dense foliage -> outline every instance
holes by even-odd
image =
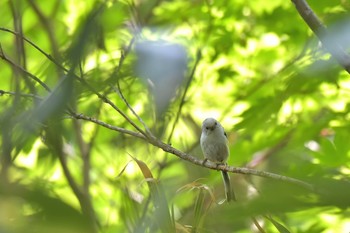
[[[195,0],[191,1],[176,0],[118,1],[109,0],[61,1],[10,0],[0,2],[1,15],[0,22],[0,104],[1,155],[0,172],[0,232],[315,232],[349,232],[350,175],[350,115],[350,80],[346,67],[333,57],[332,48],[339,46],[345,54],[348,50],[350,29],[347,17],[350,5],[346,0],[323,1],[309,0],[312,10],[328,28],[325,34],[328,44],[321,43],[296,9],[292,1]],[[199,142],[201,122],[208,117],[216,117],[227,130],[231,154],[228,164],[235,167],[243,167],[275,173],[280,179],[230,173],[238,202],[225,204],[223,186],[219,172],[207,168],[190,157],[183,159],[180,155],[202,158]],[[288,178],[294,178],[310,185],[305,186],[290,182]]]

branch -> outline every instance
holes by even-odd
[[[117,87],[118,88],[111,86],[114,91],[116,92],[126,105],[128,108],[139,121],[144,127],[148,135],[152,135],[152,133],[149,129],[145,123],[142,119],[135,111],[126,99],[123,94],[120,87],[119,81],[118,80]]]
[[[291,0],[294,4],[297,10],[303,19],[329,52],[346,71],[350,74],[350,57],[344,50],[340,45],[331,40],[326,28],[319,19],[305,0]]]
[[[51,92],[50,88],[43,82],[37,77],[29,72],[28,71],[11,60],[5,55],[1,46],[1,43],[0,46],[0,58],[2,59],[9,64],[14,68],[19,71],[26,75],[27,75],[34,80],[40,84],[46,91]]]
[[[15,92],[10,91],[0,90],[0,96],[5,95],[15,96],[19,96],[25,98],[29,98],[38,100],[42,100],[43,99],[39,96],[34,94],[27,94]]]
[[[141,139],[161,149],[166,152],[173,154],[181,159],[188,161],[196,165],[214,170],[218,170],[241,174],[258,176],[286,182],[300,186],[301,186],[311,191],[314,191],[314,187],[310,184],[306,182],[293,178],[272,173],[264,171],[257,170],[246,168],[242,168],[224,165],[217,165],[214,163],[206,162],[208,163],[203,164],[203,160],[197,158],[179,150],[163,142],[156,138],[152,137],[146,137],[140,133],[131,131],[126,129],[110,125],[97,119],[80,114],[76,114],[72,117],[92,122],[112,130],[127,134]]]
[[[138,132],[136,132],[119,127],[115,126],[109,124],[92,117],[86,116],[84,114],[80,114],[72,112],[70,112],[71,116],[77,119],[80,119],[92,122],[109,129],[115,131],[133,136],[140,139],[147,140],[147,137],[142,134]]]
[[[62,66],[58,63],[56,63],[55,59],[50,55],[45,52],[38,46],[25,37],[21,34],[6,28],[0,27],[0,31],[8,32],[22,39],[39,51],[41,53],[56,65],[60,67],[61,68],[65,68]]]
[[[117,88],[116,88],[112,85],[110,85],[111,89],[115,91],[123,101],[129,109],[138,120],[143,126],[146,131],[148,135],[152,135],[152,133],[147,126],[143,120],[134,110],[124,96],[120,87],[120,84],[118,76],[122,67],[124,63],[125,59],[130,52],[133,44],[134,44],[135,40],[135,37],[133,37],[130,41],[128,45],[124,51],[121,51],[121,57],[120,57],[118,65],[114,71],[112,75],[112,77],[117,77]]]
[[[280,181],[284,181],[290,183],[303,187],[311,191],[314,191],[314,187],[310,184],[306,182],[293,178],[272,173],[263,171],[246,168],[242,168],[225,165],[218,165],[214,163],[208,163],[203,164],[203,160],[199,159],[181,151],[169,145],[164,143],[157,139],[147,141],[155,146],[160,148],[166,152],[173,154],[182,159],[190,162],[197,165],[211,169],[217,170],[248,175],[260,176],[261,177],[268,178]]]

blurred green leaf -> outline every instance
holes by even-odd
[[[266,213],[270,218],[263,226],[265,232],[348,232],[349,207],[349,117],[350,103],[349,76],[321,44],[296,10],[292,2],[280,0],[247,2],[242,0],[190,1],[116,1],[112,0],[60,1],[10,0],[0,2],[2,13],[0,20],[0,67],[1,71],[0,94],[0,209],[7,209],[0,216],[0,232],[191,232],[248,232],[253,225],[251,217],[262,218]],[[207,117],[215,117],[222,123],[228,134],[231,155],[229,165],[268,171],[305,181],[314,186],[316,191],[310,192],[290,184],[234,173],[231,178],[240,201],[226,206],[215,203],[224,195],[221,178],[218,174],[184,161],[152,145],[145,140],[121,132],[137,132],[137,128],[148,128],[163,140],[171,135],[171,145],[180,150],[201,158],[199,143],[201,122]],[[309,5],[329,31],[329,40],[348,51],[348,14],[350,7],[347,1],[328,1],[308,0]],[[137,56],[136,45],[143,41],[160,41],[183,48],[188,57],[178,67],[169,50],[149,48],[148,54],[163,53],[157,60],[150,56]],[[160,121],[154,106],[154,96],[165,103]],[[180,85],[172,77],[179,73],[189,82],[187,87]],[[201,57],[192,75],[197,51],[201,51]],[[135,70],[141,62],[152,69]],[[131,163],[128,154],[138,155]],[[157,79],[140,79],[139,74]]]
[[[290,233],[290,231],[284,226],[280,223],[273,219],[273,218],[265,216],[265,218],[269,220],[274,225],[278,231],[278,232],[283,233]]]

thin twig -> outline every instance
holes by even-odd
[[[112,84],[111,87],[119,96],[127,106],[129,109],[133,114],[139,121],[143,126],[147,133],[147,134],[152,135],[152,134],[147,126],[140,116],[136,113],[124,96],[120,87],[119,77],[118,79],[117,77],[117,88],[115,88]],[[126,49],[125,50],[121,52],[121,57],[120,57],[118,65],[112,75],[118,77],[118,76],[123,65],[126,57],[129,53],[131,49],[131,48],[135,41],[135,37],[133,37],[130,41]]]
[[[194,77],[195,72],[198,64],[201,58],[201,50],[198,50],[196,56],[196,60],[191,72],[191,73],[186,84],[181,100],[179,106],[175,120],[172,126],[172,128],[168,138],[167,142],[170,143],[177,123],[181,114],[182,108],[185,103],[185,99],[189,88],[192,81]]]
[[[129,103],[126,99],[122,93],[119,83],[119,81],[117,84],[118,88],[116,88],[112,86],[112,88],[119,96],[127,106],[128,108],[139,121],[144,127],[148,135],[152,135],[151,131],[149,129],[141,117],[137,114]]]
[[[121,52],[121,57],[120,57],[118,65],[112,75],[112,77],[117,77],[117,88],[115,88],[112,84],[111,86],[112,90],[114,90],[124,102],[133,114],[139,121],[143,126],[147,133],[147,134],[152,135],[151,131],[149,129],[143,120],[134,110],[124,96],[120,87],[120,84],[118,76],[123,65],[126,57],[129,53],[131,51],[132,45],[133,45],[135,41],[135,37],[133,37],[130,41],[126,49],[122,51]]]
[[[0,90],[0,96],[4,95],[17,96],[23,97],[26,98],[30,98],[38,100],[42,100],[43,99],[39,96],[34,94],[30,94],[20,93],[10,91]]]
[[[139,127],[123,112],[109,99],[104,95],[99,93],[99,92],[94,89],[96,88],[94,88],[83,79],[80,78],[76,76],[84,85],[88,87],[90,91],[91,91],[96,95],[104,102],[108,104],[127,120],[133,127],[143,135],[146,137],[147,137],[147,134]]]
[[[121,51],[121,56],[119,60],[118,66],[117,66],[112,75],[112,77],[118,77],[119,74],[123,64],[126,57],[129,53],[131,50],[131,48],[135,41],[135,37],[133,37],[130,41],[127,47],[124,51]]]
[[[0,49],[0,58],[2,59],[16,69],[26,75],[27,75],[40,84],[43,88],[49,92],[51,92],[51,89],[43,82],[37,77],[29,72],[27,70],[20,66],[15,63],[6,56],[3,51],[1,47]]]
[[[36,49],[51,61],[56,65],[60,67],[58,68],[64,69],[66,69],[65,68],[55,61],[55,59],[50,55],[45,52],[38,46],[32,42],[24,36],[21,34],[12,30],[6,28],[0,27],[0,31],[3,31],[8,32],[18,37],[19,37],[25,41]]]
[[[169,144],[171,144],[171,140],[177,124],[182,111],[182,107],[183,107],[185,103],[185,99],[187,95],[187,92],[194,77],[195,72],[198,64],[201,58],[201,50],[198,49],[196,55],[196,60],[194,65],[192,69],[189,77],[184,90],[179,106],[175,119],[173,123],[171,131],[168,137],[167,142]],[[164,158],[163,160],[159,162],[159,169],[158,173],[159,177],[161,173],[168,165],[169,167],[169,162],[167,162],[168,158],[168,156],[164,156]]]
[[[129,135],[145,140],[148,138],[142,134],[138,132],[136,132],[119,127],[115,126],[109,124],[92,117],[86,116],[84,114],[80,114],[72,112],[71,113],[73,118],[80,119],[92,122],[109,129],[115,131]]]

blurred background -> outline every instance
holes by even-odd
[[[349,75],[331,56],[302,19],[291,1],[191,0],[125,0],[121,1],[105,0],[66,1],[10,0],[0,2],[0,106],[0,233],[35,232],[260,232],[350,232],[350,182],[350,142],[350,84]],[[203,159],[199,144],[202,120],[211,116],[220,121],[228,135],[231,155],[227,164],[237,167],[248,167],[299,179],[313,185],[314,191],[287,182],[231,173],[231,179],[238,201],[229,205],[221,202],[225,199],[223,184],[219,172],[195,165],[157,148],[145,139],[150,132],[161,141],[191,155]],[[310,6],[329,29],[328,42],[348,53],[350,27],[349,18],[350,2],[343,0],[325,1],[309,0]]]

